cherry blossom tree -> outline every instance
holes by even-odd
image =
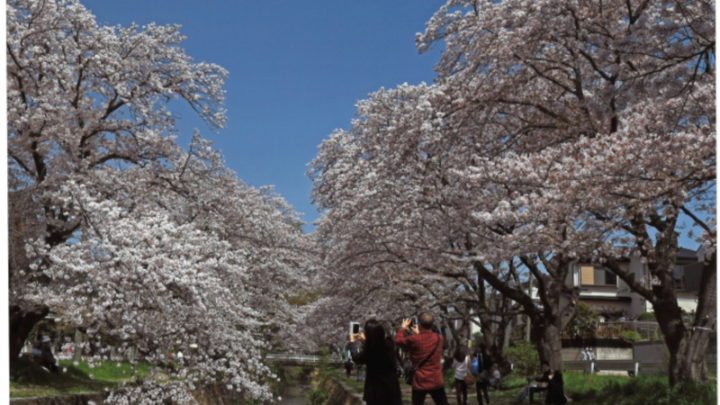
[[[287,297],[304,288],[313,265],[313,241],[299,229],[299,219],[290,206],[270,189],[256,189],[243,184],[206,141],[196,134],[186,152],[176,144],[175,119],[166,104],[173,99],[185,100],[210,126],[222,127],[224,120],[222,83],[227,72],[217,65],[193,62],[178,45],[182,39],[177,26],[111,27],[98,25],[93,15],[76,0],[21,0],[8,2],[8,147],[10,198],[10,297],[12,357],[16,359],[28,333],[37,322],[51,312],[87,335],[93,360],[106,360],[112,351],[136,350],[136,360],[148,361],[170,377],[168,382],[153,380],[113,393],[107,401],[115,403],[158,403],[169,398],[181,403],[193,403],[190,390],[219,382],[252,398],[268,401],[272,396],[265,382],[274,376],[261,359],[273,334],[288,334],[293,323],[301,323],[304,309],[290,304]],[[181,358],[167,356],[178,351],[186,354]]]
[[[513,151],[499,159],[487,159],[466,172],[465,180],[487,180],[491,177],[522,179],[527,191],[507,199],[507,205],[525,213],[571,213],[576,226],[599,228],[605,235],[603,248],[596,251],[598,261],[606,264],[653,305],[671,355],[670,382],[705,379],[704,353],[714,321],[715,275],[714,180],[715,176],[714,155],[714,4],[703,1],[616,1],[597,3],[553,1],[448,1],[429,22],[426,32],[418,37],[422,50],[441,38],[447,46],[438,68],[442,83],[452,83],[452,99],[476,113],[492,111],[490,121],[498,124],[496,138]],[[672,279],[681,216],[691,220],[691,227],[702,232],[700,239],[707,262],[696,315],[691,328],[683,324]],[[618,256],[638,253],[646,262],[653,281],[646,283],[616,264]],[[572,241],[564,251],[569,253],[578,243]],[[489,220],[494,213],[485,211]]]
[[[338,131],[323,144],[314,164],[315,195],[321,209],[327,210],[332,247],[340,260],[352,260],[369,268],[375,263],[400,258],[414,267],[453,273],[474,270],[478,277],[519,304],[532,321],[534,339],[542,358],[560,367],[559,334],[571,316],[578,291],[569,284],[570,266],[577,261],[604,263],[654,306],[671,355],[670,382],[704,379],[703,352],[714,324],[715,278],[714,179],[714,8],[705,1],[633,1],[587,2],[506,0],[501,2],[450,0],[431,19],[417,43],[422,51],[442,40],[446,43],[435,83],[381,90],[358,104],[358,116],[349,131]],[[684,325],[671,282],[680,221],[684,215],[698,231],[707,262],[696,318],[691,328]],[[618,258],[640,254],[653,278],[646,284],[616,264]],[[538,305],[530,293],[497,277],[506,270],[537,283]]]
[[[458,108],[449,100],[444,86],[404,85],[396,89],[380,91],[358,104],[358,117],[349,132],[338,132],[323,144],[317,159],[313,161],[317,200],[327,211],[327,219],[319,228],[332,236],[330,259],[332,269],[344,268],[351,262],[364,272],[366,278],[375,279],[372,268],[384,263],[403,263],[409,281],[420,282],[425,275],[439,279],[463,280],[462,289],[469,294],[483,294],[485,282],[519,304],[532,321],[534,341],[544,358],[560,367],[560,332],[571,317],[577,291],[566,285],[572,260],[560,254],[548,257],[554,251],[553,239],[526,245],[514,230],[533,218],[516,214],[502,204],[509,194],[517,192],[511,181],[503,186],[476,187],[478,183],[460,182],[458,173],[479,160],[492,142],[499,143],[468,126],[465,115],[458,124],[444,109]],[[539,294],[543,306],[539,307],[522,282],[530,279],[540,285]],[[477,209],[497,208],[491,221],[476,217]],[[486,314],[484,299],[473,299],[476,313]],[[564,221],[545,221],[547,234],[555,222],[565,227]],[[489,332],[492,317],[483,317],[485,330]],[[504,209],[507,214],[502,220],[498,219]]]

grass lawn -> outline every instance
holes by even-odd
[[[46,396],[99,391],[116,386],[121,383],[134,381],[149,375],[150,365],[146,363],[141,363],[134,366],[128,363],[114,362],[104,362],[94,368],[86,362],[79,362],[75,363],[71,360],[60,361],[60,373],[51,373],[23,356],[11,372],[10,391],[10,397],[25,397]]]
[[[672,390],[668,388],[667,376],[646,376],[632,377],[601,375],[578,372],[564,372],[565,393],[571,400],[570,404],[577,405],[643,405],[647,404],[660,405],[717,405],[717,381],[712,381],[707,383],[676,387]],[[525,378],[510,375],[504,378],[502,390],[490,390],[490,402],[494,405],[508,405],[517,404],[516,400],[526,383]],[[348,380],[342,370],[328,370],[331,375],[340,379],[359,392],[363,389],[363,381],[357,381],[354,375]],[[457,405],[455,393],[452,388],[453,377],[451,371],[446,376],[446,392],[450,404]],[[403,394],[403,404],[410,404],[411,387],[401,381],[401,387]],[[478,400],[473,386],[468,388],[468,405],[476,405]],[[543,395],[536,396],[534,403],[543,404]],[[425,404],[433,404],[432,400],[428,397]]]

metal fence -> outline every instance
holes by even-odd
[[[598,324],[596,334],[599,337],[618,338],[622,332],[629,331],[635,331],[640,335],[642,340],[650,340],[659,338],[662,335],[658,323],[653,321],[611,321],[609,322],[603,322]]]
[[[658,375],[667,374],[668,370],[668,365],[664,362],[642,362],[631,360],[585,360],[581,361],[566,361],[563,363],[566,370],[573,371],[581,371],[591,373],[609,372],[626,374],[631,376],[644,375]],[[715,369],[717,365],[715,359],[707,362],[708,369]]]
[[[303,363],[318,363],[321,361],[321,357],[316,355],[306,355],[284,354],[268,354],[266,357],[267,360],[272,361],[292,362]]]
[[[342,364],[342,359],[336,356],[332,356],[323,358],[322,356],[314,355],[290,354],[280,354],[277,353],[273,354],[269,354],[265,356],[265,360],[277,363],[294,364],[308,364],[308,365],[321,363],[321,361],[325,361],[329,364],[334,365]]]

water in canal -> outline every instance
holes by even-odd
[[[283,399],[275,404],[282,405],[306,405],[308,402],[308,395],[311,391],[310,376],[312,369],[296,367],[284,367],[276,371],[280,380],[278,384],[278,394]]]

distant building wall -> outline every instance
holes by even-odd
[[[678,292],[678,304],[682,310],[689,313],[697,310],[698,299],[696,294],[692,293],[688,293]]]
[[[633,348],[617,348],[599,347],[595,348],[596,358],[598,360],[633,360]]]
[[[638,342],[634,345],[633,350],[634,358],[638,361],[648,363],[667,363],[669,360],[669,353],[667,347],[663,341],[650,341],[646,342]]]
[[[591,347],[595,357],[595,360],[633,360],[633,348],[600,347]],[[561,353],[563,361],[574,361],[583,360],[581,352],[584,348],[574,347],[567,347],[562,349]]]

